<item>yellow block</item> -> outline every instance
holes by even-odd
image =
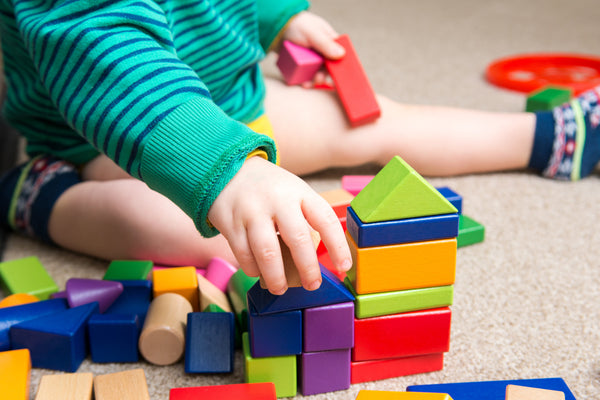
[[[223,292],[211,282],[202,275],[198,274],[197,278],[198,282],[200,302],[200,310],[203,310],[212,303],[218,306],[224,311],[228,312],[232,312],[227,295]]]
[[[552,390],[536,388],[527,387],[515,385],[507,385],[506,390],[506,400],[564,400],[565,396],[564,392]]]
[[[0,301],[0,308],[4,308],[9,307],[26,304],[40,301],[36,296],[26,293],[16,293],[6,297]]]
[[[410,392],[398,392],[384,391],[360,390],[355,400],[453,400],[448,394],[442,393],[432,393]]]
[[[192,266],[182,267],[167,268],[153,271],[153,297],[155,298],[165,293],[175,293],[180,295],[187,299],[192,306],[194,312],[199,311],[200,307],[199,302],[197,273],[196,268]]]
[[[58,399],[65,400],[92,400],[93,373],[73,373],[71,374],[66,374],[46,375],[42,377],[35,400],[54,400]]]
[[[10,351],[0,352],[0,398],[10,400],[29,400],[29,382],[31,367],[31,361],[29,349],[20,349]]]
[[[346,237],[349,244],[353,260],[353,266],[347,274],[357,294],[375,293],[401,290],[450,285],[454,283],[455,277],[457,245],[456,238],[363,248],[359,248],[347,231]]]
[[[94,390],[95,400],[150,400],[145,374],[143,369],[136,369],[126,371],[96,376],[94,379]]]

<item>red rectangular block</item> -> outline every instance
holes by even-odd
[[[450,335],[451,311],[449,307],[432,309],[361,319],[355,319],[355,343],[352,353],[352,361],[359,361],[376,360],[445,352],[449,351]]]
[[[380,360],[351,362],[351,384],[386,379],[390,378],[436,371],[443,369],[443,365],[444,353],[431,354],[416,356]]]
[[[346,51],[345,56],[338,60],[325,60],[326,67],[334,82],[336,90],[346,112],[348,118],[352,126],[357,126],[374,121],[381,115],[381,111],[376,99],[375,94],[354,48],[348,36],[344,34],[335,40],[344,47]]]
[[[236,384],[209,386],[177,388],[171,388],[170,393],[169,400],[193,400],[200,399],[209,400],[232,399],[261,400],[276,400],[275,386],[271,381],[264,383],[254,383]]]

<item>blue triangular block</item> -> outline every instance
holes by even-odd
[[[309,291],[301,287],[294,287],[290,288],[282,295],[273,295],[268,290],[260,288],[260,283],[258,282],[252,286],[248,292],[248,301],[251,301],[258,314],[265,314],[302,309],[345,302],[354,301],[354,297],[335,275],[322,265],[320,265],[322,277],[322,283],[319,289],[313,291]]]
[[[121,280],[120,282],[123,286],[123,291],[120,295],[105,312],[105,314],[134,314],[138,316],[140,326],[143,326],[145,319],[152,297],[152,282],[148,280]]]

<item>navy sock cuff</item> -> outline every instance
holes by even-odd
[[[548,111],[544,112],[536,112],[536,121],[533,146],[531,155],[528,163],[528,167],[540,172],[544,170],[547,166],[552,153],[554,138],[554,133],[555,125],[552,111]]]

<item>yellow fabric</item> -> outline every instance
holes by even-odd
[[[246,125],[255,132],[266,135],[271,138],[276,142],[274,134],[273,128],[269,119],[265,114],[254,120]],[[266,152],[262,150],[258,149],[248,154],[247,159],[254,156],[259,156],[265,159],[268,159]],[[279,158],[279,154],[277,154],[276,164],[279,165],[280,161]]]

